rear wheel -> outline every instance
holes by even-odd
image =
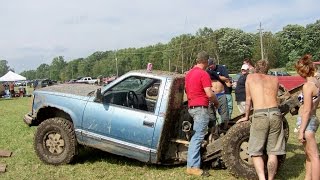
[[[73,127],[73,123],[63,118],[58,117],[52,118],[46,120],[39,125],[36,131],[34,141],[34,148],[37,155],[42,161],[48,164],[58,165],[70,163],[77,154],[77,143],[75,133]]]
[[[223,137],[222,158],[223,161],[228,170],[234,175],[238,177],[241,177],[249,179],[256,179],[257,177],[255,169],[253,165],[252,159],[248,153],[248,144],[250,133],[250,121],[245,122],[233,125],[227,132],[227,134]],[[285,138],[287,142],[289,135],[289,127],[286,119],[282,119],[284,120],[284,126]],[[279,162],[278,167],[279,167],[284,163],[286,155],[282,155],[277,157]],[[267,159],[266,155],[263,159]]]
[[[249,179],[255,179],[256,177],[255,169],[254,169],[251,157],[248,154],[248,143],[250,132],[250,123],[248,120],[247,122],[236,124],[229,129],[223,140],[222,155],[222,159],[226,166],[229,171],[234,175],[238,177],[243,177]]]

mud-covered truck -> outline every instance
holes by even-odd
[[[111,153],[139,160],[144,162],[169,165],[186,163],[189,141],[192,136],[193,119],[188,114],[184,90],[185,75],[160,71],[149,72],[142,70],[129,72],[104,87],[82,84],[63,84],[47,87],[34,91],[32,107],[32,111],[24,116],[24,121],[30,126],[38,126],[34,138],[34,148],[37,155],[44,163],[57,165],[70,163],[78,154],[79,145],[93,147]],[[202,159],[204,164],[214,165],[223,163],[233,175],[251,179],[256,178],[256,174],[251,159],[247,153],[249,134],[250,122],[234,123],[243,115],[239,115],[231,120],[228,125],[228,129],[223,131],[212,131],[212,127],[208,128],[208,132],[202,144]],[[298,107],[299,103],[295,102],[295,91],[289,92],[279,88],[279,101],[283,115],[291,111],[294,112]],[[288,138],[288,123],[283,116],[283,121],[286,132]],[[280,163],[284,161],[285,156],[279,158]]]

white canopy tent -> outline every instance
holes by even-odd
[[[4,75],[5,76],[0,77],[0,82],[3,81],[15,81],[26,80],[26,77],[24,77],[11,71],[9,71],[9,72]]]
[[[11,71],[9,71],[9,72],[4,75],[5,76],[0,77],[0,82],[12,82],[17,81],[26,80],[26,77],[22,76]],[[25,88],[27,91],[27,84],[26,82],[26,88]],[[26,93],[27,95],[27,92]]]

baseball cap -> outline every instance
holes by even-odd
[[[241,68],[241,70],[248,70],[249,68],[249,66],[247,64],[243,64]]]

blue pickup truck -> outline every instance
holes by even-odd
[[[104,151],[150,163],[159,164],[181,164],[186,163],[188,146],[192,133],[192,126],[193,122],[187,111],[187,104],[184,91],[184,75],[169,72],[137,70],[129,72],[104,87],[84,84],[64,84],[51,86],[35,90],[33,96],[32,111],[24,116],[24,122],[30,126],[38,126],[34,137],[34,148],[37,155],[44,163],[57,165],[70,163],[77,156],[80,145],[96,148]],[[257,177],[251,159],[247,153],[250,123],[249,122],[234,124],[243,115],[239,116],[229,121],[228,130],[219,130],[214,124],[208,127],[208,132],[202,144],[202,160],[214,166],[223,165],[234,175],[251,179]],[[284,119],[286,129],[288,129],[287,123]]]

